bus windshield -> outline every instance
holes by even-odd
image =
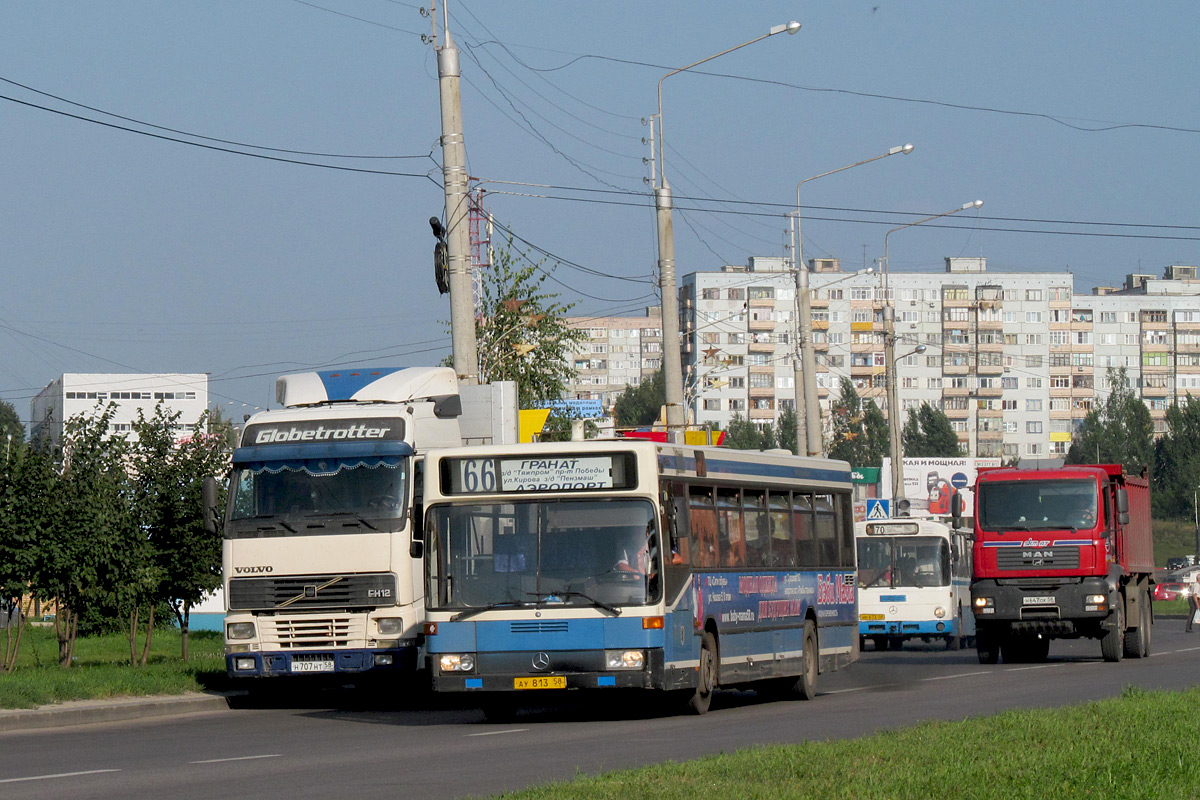
[[[899,537],[860,537],[857,542],[858,552],[858,583],[861,588],[936,587],[950,585],[951,579],[950,550],[948,541],[942,537],[919,536]]]
[[[1017,531],[1059,529],[1094,529],[1097,522],[1097,491],[1095,482],[1088,480],[1028,480],[1012,481],[980,482],[977,488],[979,518],[977,522],[979,529],[997,531]]]
[[[478,609],[517,606],[574,605],[613,609],[621,605],[640,605],[656,601],[660,595],[661,556],[653,503],[644,499],[545,500],[433,506],[426,511],[427,595],[433,607],[444,609]]]
[[[408,470],[407,457],[377,457],[345,459],[330,458],[235,465],[231,482],[231,537],[245,536],[346,533],[375,531],[383,527],[372,522],[398,519],[404,515]]]

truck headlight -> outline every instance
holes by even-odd
[[[239,658],[234,659],[234,666],[236,671],[250,671],[254,670],[256,666],[254,658],[243,658],[239,657]]]
[[[1106,595],[1100,594],[1094,594],[1085,596],[1085,604],[1093,605],[1100,605],[1108,603]]]
[[[606,651],[606,668],[610,670],[632,670],[643,669],[645,665],[645,653],[641,650],[625,650],[623,651]]]
[[[398,635],[403,632],[404,622],[402,618],[381,618],[376,620],[377,629],[381,636]]]
[[[253,622],[236,622],[226,624],[226,639],[231,640],[251,639],[255,637],[255,626]]]
[[[469,672],[474,670],[474,655],[467,653],[463,654],[442,654],[439,658],[439,665],[441,672],[445,673],[450,672]]]

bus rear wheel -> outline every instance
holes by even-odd
[[[701,715],[706,714],[711,705],[712,695],[716,688],[718,676],[718,654],[716,638],[709,630],[702,635],[697,673],[697,685],[688,702],[688,707],[694,714]]]

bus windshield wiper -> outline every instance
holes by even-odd
[[[460,612],[451,617],[450,622],[459,621],[492,610],[500,608],[519,607],[523,607],[528,604],[523,601],[508,600],[491,603],[481,606],[467,609]]]
[[[575,597],[585,600],[590,603],[595,607],[608,612],[613,616],[620,616],[622,612],[620,609],[608,603],[596,599],[585,593],[576,591],[558,591],[554,592],[528,592],[525,594],[538,598],[537,606],[542,605],[546,601],[552,598],[566,598]]]

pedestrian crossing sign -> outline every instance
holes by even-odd
[[[885,499],[867,499],[867,509],[866,520],[885,520],[890,518],[889,500]]]

